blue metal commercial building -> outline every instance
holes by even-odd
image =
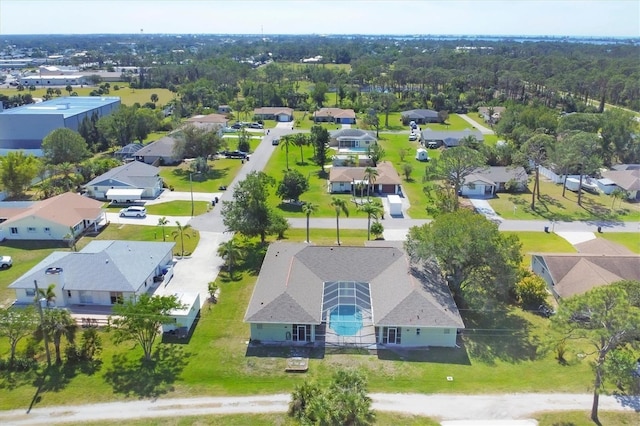
[[[0,109],[0,155],[6,155],[8,151],[21,150],[26,153],[38,156],[42,155],[41,148],[42,140],[53,130],[65,127],[77,132],[81,123],[85,117],[91,117],[95,111],[99,117],[106,116],[119,108],[121,102],[119,97],[80,97],[73,96],[57,98],[40,103],[30,104],[15,108],[4,110]]]

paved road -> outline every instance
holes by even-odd
[[[219,414],[268,413],[282,413],[286,412],[290,398],[288,394],[235,397],[210,397],[144,400],[83,405],[36,408],[27,413],[23,410],[0,411],[0,424],[23,425],[51,424],[75,422],[82,423],[90,421],[113,421],[144,418],[196,416]],[[435,417],[441,420],[468,420],[495,421],[482,424],[498,424],[502,420],[527,418],[544,411],[590,410],[592,395],[588,394],[497,394],[493,395],[417,394],[389,394],[375,393],[370,395],[373,402],[372,406],[374,410],[389,412],[398,412],[415,415]],[[600,409],[604,411],[640,411],[640,397],[622,397],[600,396]]]

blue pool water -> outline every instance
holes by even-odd
[[[356,306],[350,305],[338,305],[331,311],[329,325],[331,329],[341,336],[352,336],[356,335],[363,325],[361,311]]]

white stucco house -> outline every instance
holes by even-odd
[[[5,239],[12,240],[41,240],[62,241],[72,236],[77,237],[86,231],[95,230],[105,221],[105,217],[101,202],[73,193],[68,192],[42,201],[30,202],[0,202],[0,241]]]
[[[94,240],[79,252],[55,251],[7,287],[16,291],[16,304],[32,304],[36,294],[34,281],[37,281],[39,288],[46,288],[53,283],[56,296],[55,306],[62,307],[73,305],[112,305],[145,293],[152,293],[154,288],[161,284],[165,275],[172,266],[174,242],[155,242],[100,240]]]
[[[504,192],[508,190],[509,183],[513,181],[514,187],[510,189],[513,191],[521,191],[525,190],[527,186],[528,176],[525,170],[522,166],[512,167],[494,166],[492,167],[479,168],[464,178],[464,184],[461,189],[461,195],[466,196],[492,196],[499,192]]]
[[[294,243],[277,242],[270,245],[265,258],[244,319],[250,326],[252,342],[299,345],[334,346],[351,346],[367,348],[440,346],[454,348],[458,329],[464,328],[464,324],[451,294],[435,263],[426,270],[423,265],[413,264],[400,246],[384,242],[370,242],[366,247],[322,246]]]
[[[160,168],[138,161],[133,161],[128,163],[114,168],[88,182],[85,186],[87,195],[93,198],[100,199],[109,199],[117,201],[132,201],[145,198],[150,199],[156,198],[162,190],[163,181],[159,174]]]

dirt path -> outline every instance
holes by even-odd
[[[161,417],[181,417],[186,416],[255,413],[282,413],[287,410],[290,394],[271,395],[239,397],[211,397],[176,399],[145,400],[84,405],[35,408],[29,413],[23,410],[0,411],[0,424],[23,425],[52,424],[74,422],[105,421]],[[396,412],[432,417],[444,420],[500,420],[529,418],[536,412],[546,411],[589,410],[591,406],[592,394],[521,394],[465,395],[438,394],[434,395],[412,394],[383,394],[376,393],[371,394],[374,410]],[[600,396],[600,410],[640,412],[640,397],[622,397]]]

